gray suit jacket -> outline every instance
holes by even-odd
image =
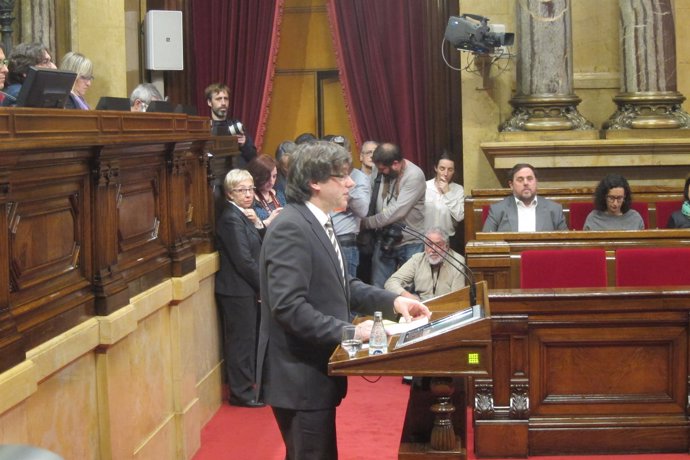
[[[380,309],[386,317],[394,316],[393,303],[397,295],[366,284],[355,278],[347,276],[347,282],[343,283],[336,253],[323,228],[305,204],[288,204],[269,227],[261,249],[260,272],[262,308],[257,361],[257,378],[259,397],[271,406],[296,410],[317,410],[337,407],[346,392],[346,378],[328,376],[327,367],[330,356],[340,341],[342,327],[349,323],[350,306],[354,311],[371,314]]]
[[[518,221],[517,206],[513,195],[509,195],[501,201],[492,205],[482,230],[484,232],[518,232]],[[562,206],[554,201],[540,197],[537,202],[536,215],[536,231],[545,231],[568,230],[564,217]]]

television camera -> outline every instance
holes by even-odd
[[[445,33],[445,39],[449,42],[456,48],[470,51],[477,54],[492,54],[496,48],[503,46],[511,46],[514,41],[514,33],[492,32],[488,24],[489,19],[480,15],[470,14],[465,14],[459,17],[450,16]]]

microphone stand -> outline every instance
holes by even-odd
[[[455,269],[462,273],[469,285],[469,298],[471,306],[477,305],[476,281],[470,268],[462,261],[451,255],[423,234],[402,224],[395,223],[390,225],[392,225],[398,228],[402,231],[421,241],[435,253],[451,266]],[[451,260],[462,267],[462,270],[452,263]]]

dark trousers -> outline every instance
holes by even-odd
[[[216,294],[216,298],[221,317],[223,334],[223,350],[226,375],[230,391],[230,401],[237,403],[245,403],[256,399],[255,388],[257,337],[259,313],[259,308],[255,297],[231,297]]]
[[[286,460],[337,460],[338,456],[337,449],[336,426],[336,407],[330,409],[310,411],[293,410],[273,407],[273,412],[286,447]]]

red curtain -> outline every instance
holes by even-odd
[[[230,88],[230,115],[242,120],[248,131],[254,135],[256,146],[260,148],[267,114],[263,108],[268,105],[278,46],[279,26],[284,0],[192,0],[191,7],[193,43],[198,44],[203,43],[208,45],[194,47],[194,57],[196,106],[200,114],[211,115],[204,96],[204,89],[211,83],[224,81]]]
[[[458,8],[445,6],[448,1],[390,0],[328,0],[328,12],[347,106],[357,144],[369,139],[393,142],[401,146],[403,155],[427,171],[431,170],[433,159],[443,148],[457,151],[459,143],[459,100],[450,93],[459,90],[459,78],[449,78],[449,69],[445,68],[440,54],[444,28],[450,12]],[[452,101],[456,104],[454,108],[447,102]],[[438,92],[443,95],[439,104]]]

